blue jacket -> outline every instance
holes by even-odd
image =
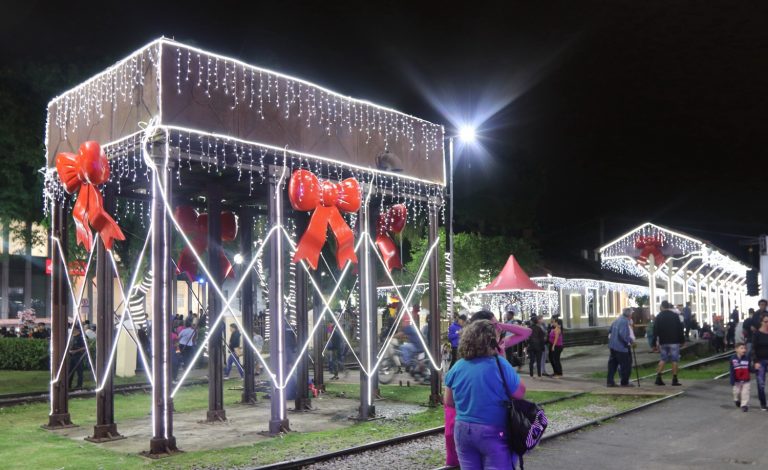
[[[628,318],[622,315],[613,322],[610,328],[609,347],[611,349],[620,352],[628,352],[629,346],[632,342],[629,332],[629,323]]]
[[[460,337],[459,333],[463,327],[457,322],[453,322],[449,327],[448,332],[448,338],[452,347],[457,348],[459,341]]]

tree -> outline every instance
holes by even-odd
[[[529,270],[537,266],[541,259],[538,250],[529,239],[504,236],[486,236],[475,233],[456,233],[454,237],[454,277],[457,290],[462,293],[471,292],[480,286],[483,271],[490,273],[492,277],[502,269],[510,254],[514,254],[518,262],[524,270]],[[405,271],[412,276],[417,273],[428,247],[427,237],[422,236],[411,241],[411,250],[405,264]],[[439,255],[440,278],[445,280],[445,265],[444,261],[445,245],[445,231],[441,228],[439,232],[441,242],[438,248]],[[429,276],[426,269],[419,282],[425,282]]]

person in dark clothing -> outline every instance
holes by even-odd
[[[658,340],[660,352],[660,359],[657,370],[655,385],[665,385],[662,379],[662,372],[667,362],[672,362],[673,386],[681,386],[677,376],[680,351],[680,347],[685,343],[683,325],[679,318],[678,314],[673,311],[674,306],[667,301],[663,301],[661,305],[661,312],[657,315],[653,332],[655,339],[654,344]]]
[[[463,313],[457,317],[455,322],[449,326],[448,333],[448,339],[451,345],[451,360],[450,364],[449,369],[453,366],[458,359],[458,347],[461,331],[467,320],[467,315]]]
[[[632,308],[624,308],[620,316],[611,324],[609,336],[609,347],[610,353],[608,365],[607,387],[616,387],[614,379],[618,369],[620,379],[620,383],[622,387],[630,387],[629,380],[631,369],[631,348],[634,341],[630,333],[630,325],[629,320],[633,312]]]
[[[753,332],[752,338],[753,342],[752,355],[754,366],[757,372],[758,395],[762,411],[768,411],[766,400],[765,386],[766,378],[766,368],[768,368],[768,316],[763,316],[760,321],[760,328]]]
[[[69,352],[69,389],[72,390],[72,383],[75,373],[77,374],[77,384],[76,389],[81,389],[83,385],[83,376],[84,364],[86,356],[86,345],[79,327],[75,326],[71,337]]]
[[[334,380],[338,380],[339,378],[338,374],[343,371],[344,354],[345,350],[345,343],[340,328],[336,327],[333,330],[330,341],[327,348],[330,354],[329,369],[333,376],[329,379]]]
[[[690,333],[692,318],[691,302],[686,302],[685,306],[682,311],[683,318],[684,322],[684,335],[686,342],[690,339],[689,335]]]
[[[761,327],[761,311],[765,311],[765,300],[761,300],[758,304],[760,308],[757,312],[750,308],[750,314],[747,319],[743,322],[742,331],[745,340],[747,351],[747,355],[752,356],[752,349],[753,343],[752,339],[753,333]]]
[[[534,362],[536,365],[536,369],[538,377],[542,376],[543,363],[542,365],[544,349],[546,344],[546,334],[543,328],[539,325],[540,321],[540,317],[533,315],[530,320],[532,333],[528,341],[529,367],[529,373],[532,378],[534,375]]]
[[[229,348],[230,352],[224,372],[224,378],[228,378],[233,364],[236,364],[240,376],[242,379],[244,375],[244,371],[239,361],[239,357],[241,350],[241,336],[235,323],[231,323],[230,326],[231,333],[229,341]]]

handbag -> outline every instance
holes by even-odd
[[[510,396],[510,400],[504,401],[507,409],[507,439],[510,450],[519,456],[521,470],[525,469],[523,455],[538,445],[548,425],[548,420],[542,408],[537,404],[521,399],[512,399],[499,358],[495,356],[498,367],[504,387],[505,395]]]

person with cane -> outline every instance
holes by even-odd
[[[631,354],[629,350],[633,342],[631,335],[630,337],[629,318],[632,312],[632,308],[626,308],[622,311],[622,315],[615,320],[610,327],[609,340],[610,357],[608,363],[607,387],[617,387],[614,379],[618,369],[620,379],[620,385],[624,387],[630,387],[629,381],[631,374]]]

